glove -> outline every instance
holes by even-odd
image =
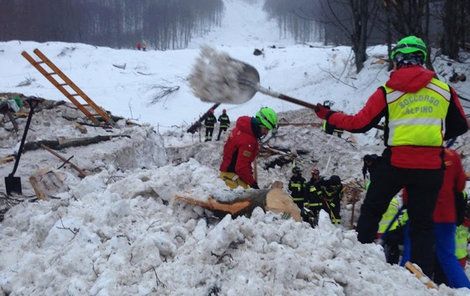
[[[322,129],[326,134],[330,134],[331,135],[335,131],[335,127],[327,122],[325,119],[322,124]]]
[[[315,104],[314,110],[317,116],[321,119],[326,119],[329,114],[333,112],[328,108],[319,103],[316,106]]]
[[[250,187],[254,189],[260,189],[257,183],[258,182],[254,182]]]

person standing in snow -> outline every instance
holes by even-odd
[[[456,228],[456,236],[455,241],[456,247],[455,254],[457,259],[464,270],[466,266],[468,254],[468,242],[470,238],[470,233],[469,229],[470,225],[470,204],[467,196],[467,202],[464,215],[464,219],[463,223]]]
[[[219,132],[217,137],[217,141],[221,140],[220,139],[221,133],[223,132],[225,133],[230,125],[230,121],[229,117],[226,112],[226,109],[223,109],[222,114],[218,117],[219,127]]]
[[[397,194],[391,201],[386,211],[383,215],[379,223],[377,237],[383,241],[384,252],[385,254],[386,262],[390,264],[398,264],[400,256],[400,245],[404,245],[404,228],[408,220],[407,210],[402,207],[403,203],[402,198]]]
[[[329,214],[331,222],[336,225],[341,224],[341,200],[343,187],[341,181],[340,177],[336,175],[332,175],[325,183],[323,187],[322,185],[321,187],[322,209],[326,211]]]
[[[237,119],[236,125],[230,134],[224,146],[223,153],[223,159],[220,168],[220,178],[225,181],[226,185],[233,189],[239,186],[245,188],[249,187],[259,189],[258,184],[253,175],[253,171],[252,164],[259,152],[259,144],[258,140],[267,135],[269,132],[277,127],[278,119],[276,112],[272,109],[268,107],[262,107],[254,117],[244,116]]]
[[[307,219],[312,226],[316,226],[318,222],[319,213],[323,206],[321,186],[325,185],[325,180],[321,177],[318,169],[313,168],[311,172],[311,179],[306,183],[305,187],[305,198],[304,207],[310,211],[310,215]]]
[[[464,217],[459,217],[458,211],[464,211],[465,203],[464,197],[462,193],[465,187],[466,177],[459,154],[455,150],[449,149],[445,149],[444,159],[446,168],[445,169],[443,183],[438,196],[435,209],[433,214],[434,226],[434,232],[436,240],[435,251],[437,260],[433,280],[438,284],[444,283],[450,287],[455,288],[470,287],[470,282],[460,264],[456,255],[456,224],[461,224]],[[410,256],[410,246],[406,243],[402,263],[403,265],[407,261]]]
[[[403,187],[407,189],[409,195],[408,204],[408,212],[410,221],[411,261],[419,265],[425,274],[429,275],[433,274],[435,237],[433,231],[433,212],[444,174],[444,150],[443,145],[444,141],[464,134],[468,129],[466,118],[456,92],[447,84],[435,78],[436,74],[423,66],[427,57],[427,47],[421,38],[409,36],[400,40],[390,53],[395,67],[389,80],[370,97],[363,108],[356,115],[348,115],[328,109],[320,104],[316,104],[315,113],[322,119],[326,120],[326,124],[338,129],[343,129],[352,132],[366,132],[385,117],[384,142],[386,146],[376,172],[376,177],[372,179],[363,204],[357,226],[358,240],[363,243],[370,243],[374,241],[380,219],[392,199]]]
[[[205,142],[212,141],[212,137],[215,125],[217,121],[217,120],[214,114],[214,110],[210,108],[208,116],[206,117],[204,121],[205,133]]]
[[[288,186],[289,191],[292,198],[295,204],[298,206],[302,213],[303,213],[304,204],[305,188],[305,184],[306,180],[305,179],[302,175],[301,169],[299,167],[295,166],[292,170],[293,175],[292,176],[289,181]]]
[[[445,149],[445,168],[443,185],[440,190],[433,216],[434,220],[434,230],[436,238],[436,247],[437,267],[434,276],[434,280],[437,284],[445,282],[451,287],[455,288],[459,288],[463,287],[470,288],[470,282],[465,274],[458,261],[456,254],[456,224],[460,225],[464,221],[459,221],[457,216],[458,206],[465,207],[465,200],[462,192],[464,191],[466,182],[466,175],[461,160],[460,155],[455,150],[449,149]]]

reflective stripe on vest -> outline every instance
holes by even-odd
[[[444,133],[444,123],[447,113],[451,96],[450,89],[448,85],[438,80],[433,78],[429,84],[415,93],[406,93],[384,86],[388,108],[388,123],[389,133],[387,143],[388,146],[402,146],[406,145],[438,147],[442,146]]]
[[[302,185],[302,183],[292,183],[291,182],[290,187],[297,188],[299,190],[301,189]]]
[[[311,207],[321,207],[322,205],[322,203],[313,203],[308,202],[304,203],[304,206]]]
[[[465,258],[467,255],[467,246],[468,242],[469,232],[468,228],[462,225],[461,225],[456,228],[455,247],[455,255],[458,259]]]
[[[378,233],[384,233],[390,223],[398,212],[399,208],[399,202],[397,197],[393,197],[386,211],[383,215],[379,223]],[[389,231],[395,230],[398,226],[398,220],[395,220],[391,227]]]

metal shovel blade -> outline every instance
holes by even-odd
[[[226,53],[217,51],[209,47],[203,47],[199,57],[198,57],[189,77],[189,82],[194,95],[204,101],[217,103],[240,104],[249,100],[254,96],[257,91],[256,87],[259,83],[260,79],[258,71],[254,67],[243,62],[232,58]]]
[[[10,195],[12,193],[22,194],[21,178],[20,177],[8,176],[6,177],[5,178],[5,183],[6,191],[7,195]]]

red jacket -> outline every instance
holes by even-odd
[[[223,160],[220,166],[220,171],[225,172],[233,172],[239,176],[241,180],[250,185],[252,185],[256,182],[253,176],[252,163],[256,157],[259,151],[259,146],[258,141],[252,129],[252,118],[248,116],[243,116],[237,119],[235,128],[232,131],[224,147],[223,154]]]
[[[369,98],[364,107],[356,115],[347,115],[340,112],[331,112],[326,118],[329,124],[337,128],[347,130],[351,132],[363,132],[367,131],[379,123],[382,117],[388,118],[388,109],[384,90],[381,86]],[[436,169],[441,168],[443,163],[441,147],[405,146],[390,147],[391,157],[391,164],[396,167],[416,169]],[[391,73],[390,78],[386,83],[387,86],[400,91],[407,92],[415,92],[427,85],[434,76],[435,73],[420,66],[415,66],[397,69]],[[445,140],[458,136],[469,130],[464,112],[457,95],[451,87],[451,100],[445,122]],[[388,133],[387,119],[385,123],[384,143],[387,143]]]
[[[434,222],[439,223],[456,223],[455,195],[456,192],[461,192],[465,189],[466,177],[459,154],[455,151],[450,149],[446,149],[444,158],[446,167],[444,175],[443,184],[440,190],[433,215]]]

